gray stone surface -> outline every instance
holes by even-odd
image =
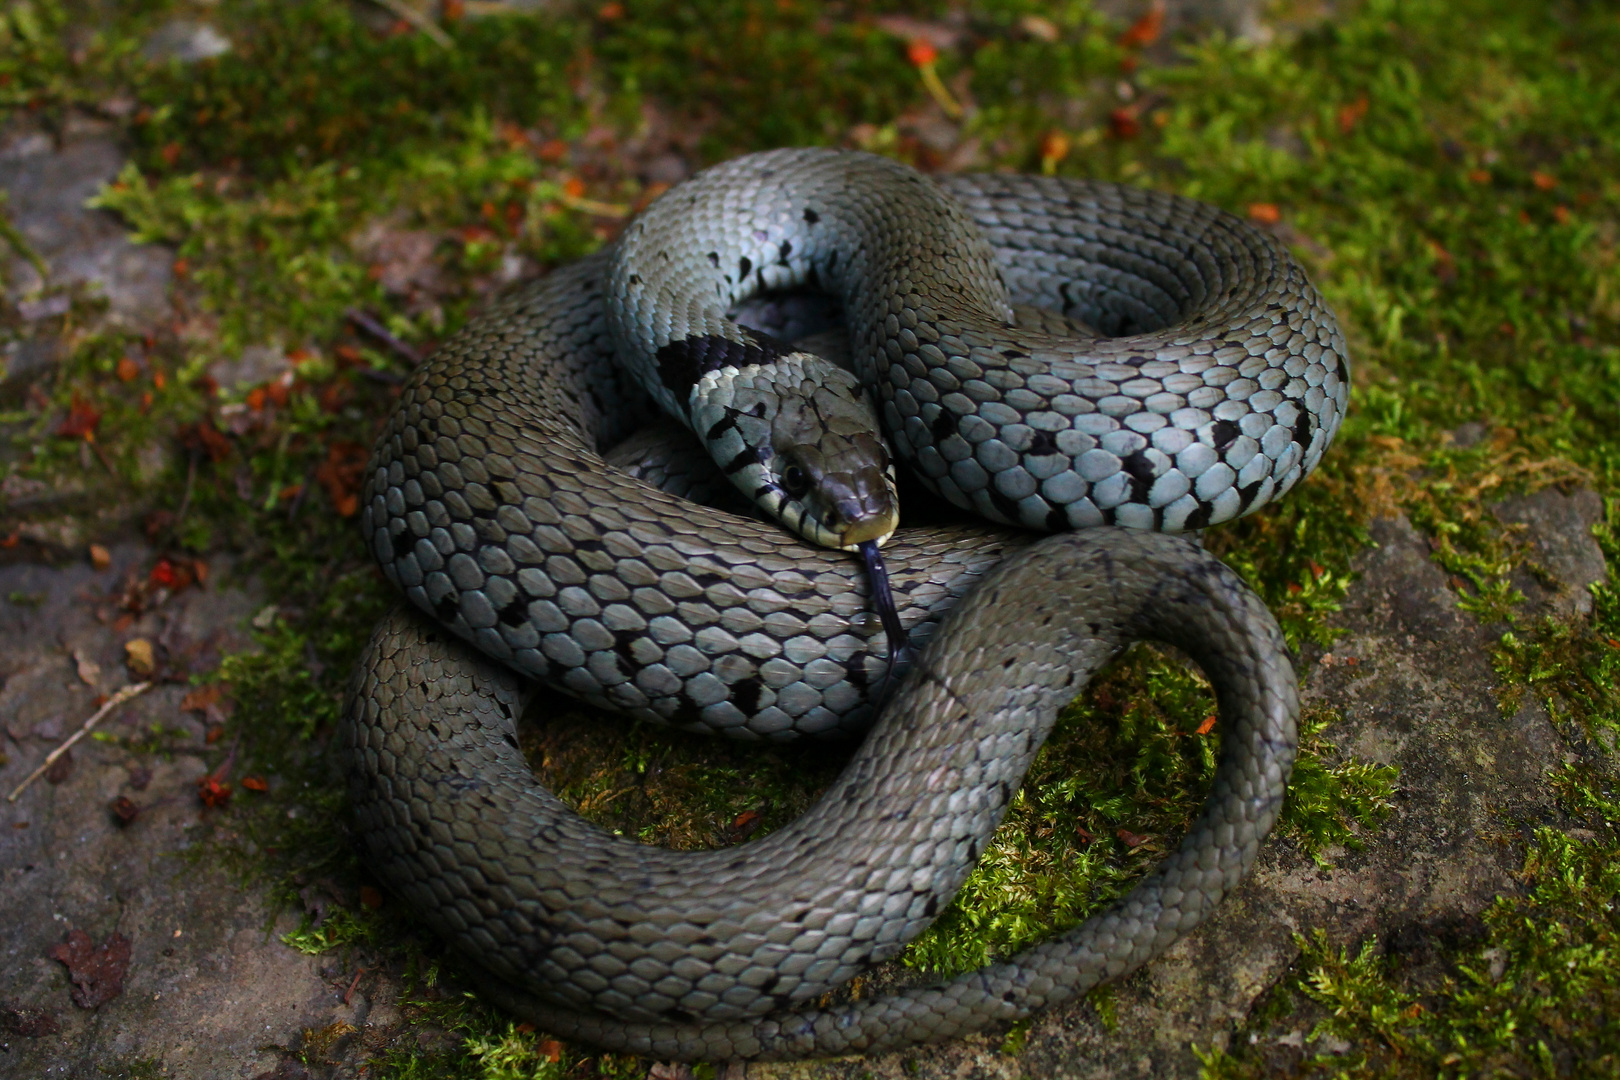
[[[110,318],[120,324],[139,329],[167,316],[167,291],[174,254],[158,245],[132,245],[119,221],[111,214],[84,206],[104,183],[115,178],[126,157],[108,130],[98,123],[79,119],[69,124],[60,142],[42,130],[19,130],[0,140],[0,188],[7,192],[6,214],[49,269],[49,281],[44,283],[31,263],[6,251],[9,300],[22,303],[23,315],[38,320],[67,309],[55,295],[40,296],[41,288],[79,284],[108,300]]]
[[[171,1076],[249,1077],[274,1066],[281,1056],[265,1047],[296,1045],[302,1031],[342,1020],[361,1026],[369,1005],[364,993],[342,1002],[343,990],[321,972],[332,964],[282,946],[275,936],[297,924],[291,913],[273,920],[262,895],[240,891],[224,873],[186,857],[208,814],[196,796],[196,781],[208,772],[202,721],[178,707],[185,687],[168,683],[134,700],[102,722],[105,734],[122,739],[158,723],[177,731],[172,755],[138,754],[117,743],[83,740],[73,750],[72,769],[57,784],[39,779],[15,803],[0,802],[0,943],[0,1077],[99,1076],[144,1060],[162,1061]],[[134,544],[117,547],[111,568],[98,572],[83,563],[59,569],[24,562],[0,568],[0,664],[1,787],[6,795],[93,711],[94,696],[125,684],[124,643],[136,636],[164,644],[207,671],[221,651],[245,646],[244,621],[260,603],[253,593],[229,587],[187,591],[120,629],[111,603],[130,571],[144,572],[151,554]],[[132,957],[123,993],[94,1011],[71,1003],[66,968],[46,953],[75,928],[99,942],[116,931],[132,941]],[[32,1038],[5,1029],[3,1009],[37,1009],[60,1025],[59,1032]],[[109,807],[121,795],[142,807],[134,821],[122,825]]]
[[[1512,581],[1539,610],[1558,615],[1589,614],[1593,608],[1589,586],[1605,579],[1606,570],[1604,556],[1592,533],[1592,527],[1603,519],[1603,501],[1594,490],[1582,488],[1567,494],[1551,487],[1531,495],[1510,498],[1492,508],[1499,520],[1521,529],[1532,546],[1529,565],[1518,567]]]
[[[142,54],[146,59],[159,61],[170,60],[188,63],[215,58],[229,52],[233,43],[211,24],[187,20],[171,20],[154,31],[143,45]]]

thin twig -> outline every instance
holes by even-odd
[[[454,47],[454,43],[444,30],[424,13],[402,0],[374,0],[381,6],[415,26],[442,47],[449,49]]]
[[[45,773],[50,766],[73,745],[92,730],[96,724],[114,709],[153,686],[152,680],[125,686],[118,691],[84,722],[80,729],[49,754],[41,765],[15,788],[8,797],[7,802],[15,802],[22,793],[32,782]]]
[[[349,308],[345,316],[356,325],[413,365],[421,364],[422,356],[416,349],[392,335],[380,322],[368,314],[356,308]]]

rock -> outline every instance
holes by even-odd
[[[1268,37],[1267,28],[1261,19],[1262,4],[1255,0],[1166,0],[1163,4],[1163,30],[1160,37],[1161,42],[1179,32],[1218,30],[1235,38],[1262,41]],[[1095,6],[1099,12],[1123,23],[1130,24],[1147,15],[1154,5],[1152,0],[1100,0]]]
[[[26,305],[24,316],[38,320],[66,310],[65,295],[38,296],[42,288],[81,284],[106,297],[113,322],[140,329],[167,316],[172,253],[158,245],[133,245],[115,216],[85,207],[86,201],[117,175],[126,157],[114,140],[93,124],[71,126],[60,149],[42,132],[24,132],[0,145],[0,186],[7,194],[7,212],[19,232],[48,267],[50,282],[42,281],[35,267],[23,258],[9,254],[10,299]]]
[[[60,346],[54,339],[38,338],[7,343],[3,353],[4,373],[0,377],[0,405],[13,408],[26,397],[29,388],[52,370],[57,362]]]
[[[257,345],[245,347],[235,360],[221,360],[208,367],[208,374],[222,390],[228,393],[239,393],[274,380],[292,368],[292,364],[280,347],[267,345]]]
[[[230,40],[210,24],[183,20],[173,20],[160,27],[149,36],[141,51],[142,56],[149,60],[158,61],[172,60],[187,64],[228,54],[232,47]]]
[[[1522,567],[1515,572],[1512,583],[1540,607],[1556,615],[1587,615],[1592,611],[1591,585],[1605,580],[1607,571],[1603,553],[1593,534],[1593,527],[1603,520],[1605,506],[1595,491],[1583,488],[1567,495],[1552,487],[1530,495],[1510,498],[1491,508],[1502,522],[1524,526],[1533,546],[1539,576]]]

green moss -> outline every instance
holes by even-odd
[[[1620,919],[1613,900],[1620,891],[1620,848],[1611,817],[1602,837],[1583,841],[1550,829],[1539,829],[1524,862],[1522,895],[1499,898],[1485,913],[1483,938],[1449,952],[1446,973],[1434,982],[1416,982],[1371,939],[1356,946],[1334,946],[1320,931],[1297,940],[1302,955],[1278,995],[1299,997],[1316,1020],[1305,1041],[1319,1047],[1283,1057],[1263,1049],[1274,1041],[1277,1024],[1251,1029],[1254,1040],[1233,1039],[1244,1051],[1201,1054],[1205,1077],[1235,1079],[1273,1074],[1281,1065],[1289,1075],[1316,1077],[1612,1076],[1620,1065],[1620,987],[1615,960],[1620,944]],[[1295,1025],[1298,1014],[1286,1008],[1281,1012]]]

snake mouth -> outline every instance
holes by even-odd
[[[863,550],[869,544],[875,549],[887,541],[895,532],[898,522],[896,513],[889,513],[881,516],[857,522],[838,535],[838,542],[835,546],[842,550],[851,551]]]

